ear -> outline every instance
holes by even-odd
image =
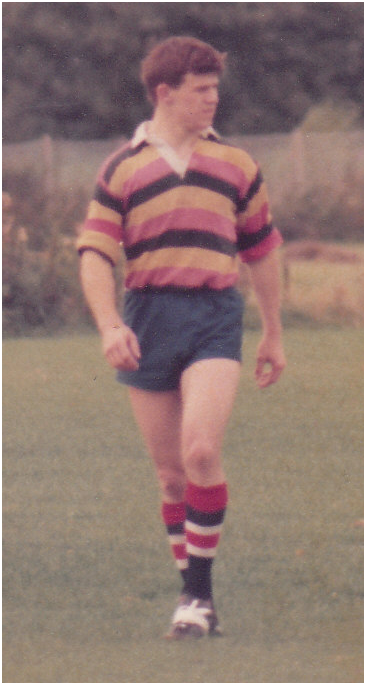
[[[157,86],[155,91],[156,95],[156,99],[157,103],[162,103],[169,104],[171,100],[172,88],[168,85],[164,83],[162,83]]]

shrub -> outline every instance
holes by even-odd
[[[56,226],[42,241],[42,249],[33,249],[32,230],[20,225],[14,215],[14,205],[10,196],[7,192],[3,197],[3,328],[4,334],[19,334],[39,326],[53,329],[66,324],[88,319],[78,279],[78,257],[75,250],[73,239],[62,234]]]
[[[27,232],[28,248],[37,251],[47,250],[58,234],[69,236],[75,235],[75,226],[82,221],[85,214],[85,210],[89,197],[87,190],[80,185],[68,188],[59,184],[55,188],[51,187],[44,173],[35,171],[28,167],[24,169],[4,169],[3,180],[3,191],[7,193],[11,200],[13,224],[17,227],[25,227]]]

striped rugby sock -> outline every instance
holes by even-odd
[[[185,521],[186,517],[186,507],[184,502],[176,503],[168,503],[163,501],[161,511],[163,520],[167,529],[168,537],[172,552],[177,566],[185,582],[188,566],[188,558],[186,548]]]
[[[228,499],[226,482],[212,487],[201,487],[189,482],[186,491],[186,521],[185,525],[189,563],[185,591],[197,598],[204,599],[210,599],[212,595],[211,569],[219,541]]]

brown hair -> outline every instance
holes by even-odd
[[[215,73],[221,74],[225,66],[226,53],[221,53],[206,43],[192,37],[180,37],[168,38],[154,47],[143,61],[141,69],[141,79],[145,86],[150,100],[154,103],[156,102],[156,88],[159,84],[164,83],[172,87],[178,87],[187,73],[199,74]]]

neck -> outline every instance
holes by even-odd
[[[150,125],[150,129],[151,133],[161,138],[169,144],[175,150],[189,149],[194,147],[200,135],[201,131],[190,131],[180,124],[170,119],[165,113],[158,108],[155,112]]]

